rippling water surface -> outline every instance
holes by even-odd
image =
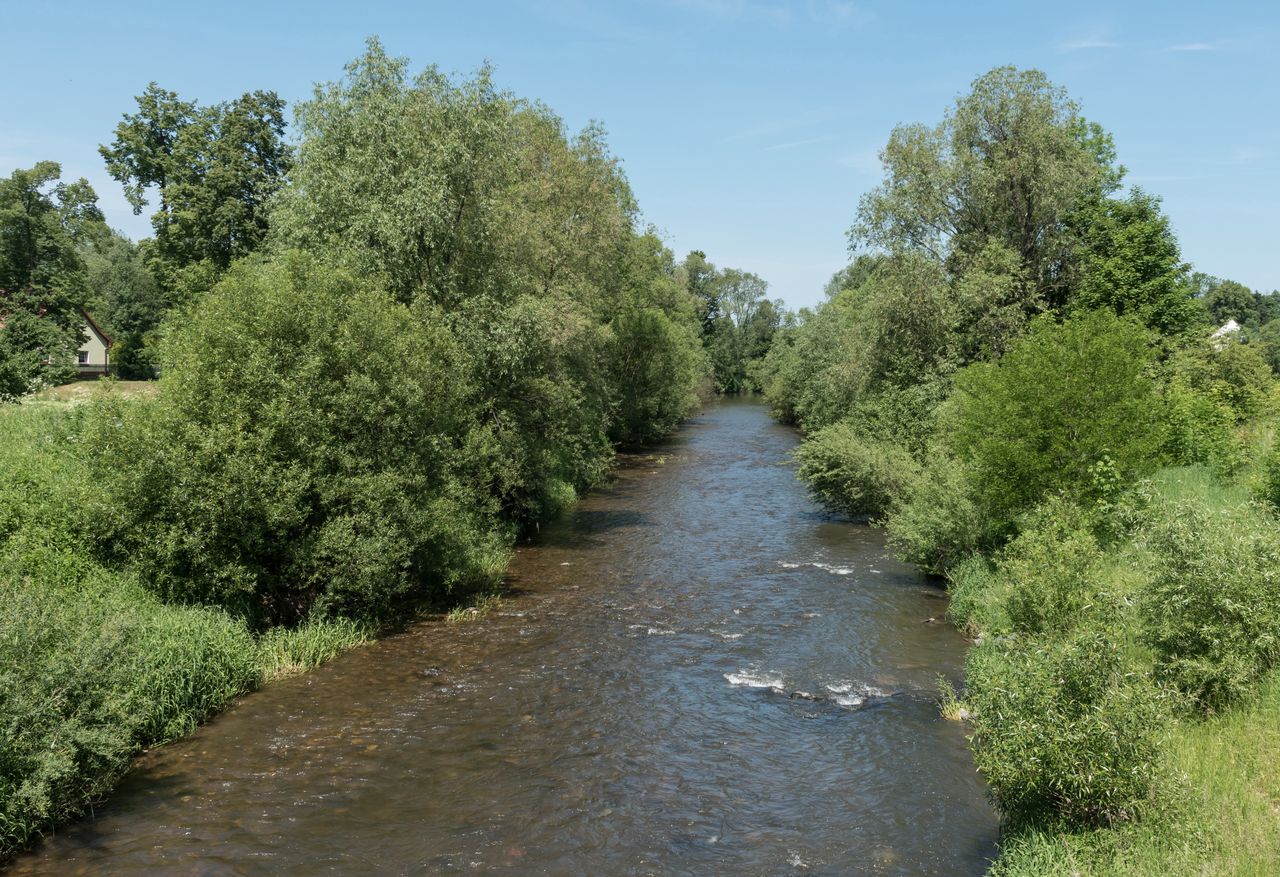
[[[958,726],[937,717],[936,674],[958,677],[965,642],[941,620],[946,604],[937,587],[889,556],[877,531],[827,517],[808,499],[785,460],[798,438],[754,403],[729,401],[710,408],[654,452],[625,458],[613,485],[594,493],[517,555],[510,574],[516,595],[483,621],[464,624],[425,623],[249,697],[188,739],[146,755],[96,817],[66,829],[13,867],[15,874],[583,874],[980,874],[993,850],[996,824]]]

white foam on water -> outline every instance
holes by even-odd
[[[838,705],[844,707],[854,707],[859,706],[866,702],[867,698],[859,695],[851,694],[837,694],[832,697],[832,701]]]
[[[808,613],[803,613],[802,617],[807,618],[817,618],[822,617],[822,613],[818,612],[806,612]]]
[[[785,690],[783,681],[781,677],[773,674],[748,670],[744,670],[736,673],[724,673],[724,677],[731,685],[743,687],[760,688],[766,688],[781,692]]]
[[[735,640],[739,639],[743,637],[743,633],[729,633],[717,632],[720,637],[725,640]]]
[[[794,569],[799,568],[805,564],[782,561],[778,561],[777,564],[781,567],[787,569]]]
[[[853,570],[851,568],[836,566],[829,564],[815,562],[810,564],[812,566],[834,574],[843,576],[852,574]]]
[[[665,636],[674,634],[675,630],[650,627],[646,630],[649,636]]]
[[[808,863],[804,862],[799,853],[793,850],[788,850],[788,864],[795,868],[802,869],[808,869]]]

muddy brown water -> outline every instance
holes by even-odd
[[[612,485],[593,493],[516,556],[510,573],[515,595],[483,620],[462,624],[424,623],[248,697],[189,738],[145,755],[95,817],[65,828],[11,868],[14,875],[432,874],[487,873],[574,875],[981,874],[994,850],[996,823],[958,725],[936,715],[937,674],[959,678],[965,642],[940,620],[946,604],[938,587],[888,555],[878,531],[825,515],[810,500],[785,461],[798,438],[749,401],[727,401],[708,408],[669,442],[648,454],[625,457]]]

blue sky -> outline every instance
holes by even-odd
[[[793,308],[817,302],[826,279],[847,260],[846,237],[859,197],[880,178],[876,153],[896,122],[934,122],[975,77],[1000,63],[1041,68],[1083,105],[1085,114],[1112,132],[1131,182],[1163,196],[1187,258],[1199,269],[1269,291],[1280,283],[1280,3],[923,3],[733,0],[478,2],[217,3],[4,3],[0,13],[9,35],[0,93],[0,174],[45,158],[62,162],[65,177],[88,176],[111,223],[136,238],[150,232],[146,216],[134,217],[95,151],[149,80],[207,104],[253,89],[274,89],[291,103],[308,95],[314,82],[336,79],[368,35],[379,35],[392,53],[410,57],[415,70],[430,63],[464,74],[489,59],[502,86],[550,104],[574,129],[595,118],[604,122],[645,214],[679,255],[699,247],[717,264],[756,271]]]

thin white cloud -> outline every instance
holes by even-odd
[[[1215,40],[1213,41],[1201,41],[1184,43],[1167,46],[1164,51],[1169,52],[1207,52],[1222,51],[1231,48],[1233,41],[1225,40]]]
[[[861,175],[872,176],[878,176],[884,171],[879,154],[879,149],[875,147],[870,147],[843,156],[836,160],[838,164],[852,169]]]
[[[764,148],[763,151],[768,152],[792,149],[805,146],[829,142],[835,139],[835,135],[818,137],[772,145]]]
[[[1085,50],[1119,48],[1120,43],[1098,35],[1092,35],[1083,38],[1061,42],[1057,48],[1062,52],[1071,52]]]

